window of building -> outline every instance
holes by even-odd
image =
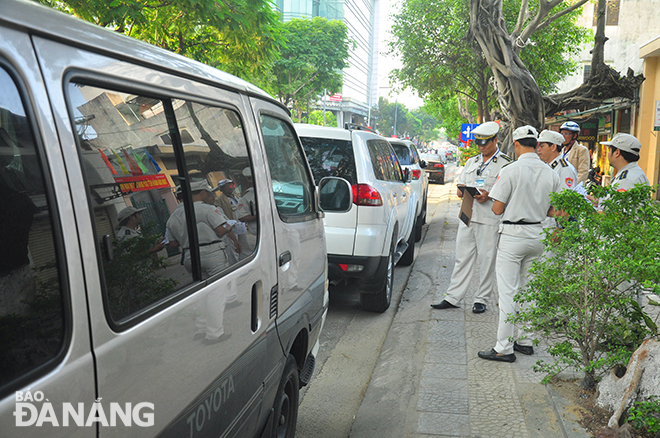
[[[619,17],[620,4],[620,0],[608,0],[606,7],[606,25],[611,25],[615,26],[618,25]],[[593,26],[597,26],[597,21],[598,15],[597,11],[598,7],[597,1],[594,5],[593,16]]]
[[[583,82],[585,82],[588,80],[591,75],[591,64],[585,64],[583,67]]]
[[[56,228],[53,224],[53,210],[48,193],[46,180],[33,134],[30,121],[17,85],[5,69],[0,68],[0,172],[0,241],[4,245],[0,257],[0,389],[58,356],[64,343],[66,322],[63,302],[65,293],[61,287],[55,239]]]

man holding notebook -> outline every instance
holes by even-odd
[[[430,306],[436,309],[457,308],[459,303],[465,296],[479,260],[479,286],[474,301],[472,310],[475,314],[485,312],[488,298],[492,296],[496,285],[495,266],[499,219],[492,211],[493,200],[489,198],[489,192],[497,180],[500,170],[513,160],[499,150],[497,143],[498,139],[499,125],[495,122],[485,122],[473,130],[474,142],[482,153],[469,159],[457,181],[458,188],[457,194],[460,198],[472,197],[471,218],[463,215],[457,233],[455,263],[449,287],[444,300]]]

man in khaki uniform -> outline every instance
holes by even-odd
[[[564,139],[562,157],[573,165],[577,171],[578,177],[578,182],[586,183],[588,179],[588,175],[590,168],[590,154],[588,148],[576,142],[580,131],[580,127],[576,122],[568,121],[561,125],[559,132],[564,136]]]

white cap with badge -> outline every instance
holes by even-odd
[[[562,145],[565,140],[563,135],[556,131],[544,130],[539,134],[538,139],[538,143],[547,143],[559,145]]]
[[[533,126],[529,125],[524,125],[514,130],[512,136],[514,141],[518,141],[524,139],[529,138],[538,139],[538,131]]]
[[[145,208],[138,208],[140,209],[130,206],[121,210],[117,215],[117,219],[118,223],[120,223],[127,219],[136,213],[139,213],[147,209]]]
[[[214,191],[208,183],[207,181],[203,180],[199,181],[191,182],[190,186],[191,192],[198,192],[204,190],[209,191],[207,192],[212,192]]]
[[[474,143],[479,146],[482,146],[488,143],[492,138],[496,136],[499,131],[500,127],[496,122],[490,121],[481,124],[472,131],[472,135],[474,136]]]
[[[622,151],[628,152],[633,154],[639,156],[641,148],[641,142],[634,136],[629,134],[623,133],[618,133],[609,141],[600,142],[600,144],[612,146]]]

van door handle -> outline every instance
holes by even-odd
[[[284,253],[280,254],[279,259],[279,266],[282,266],[291,261],[292,257],[290,251],[285,251]]]

